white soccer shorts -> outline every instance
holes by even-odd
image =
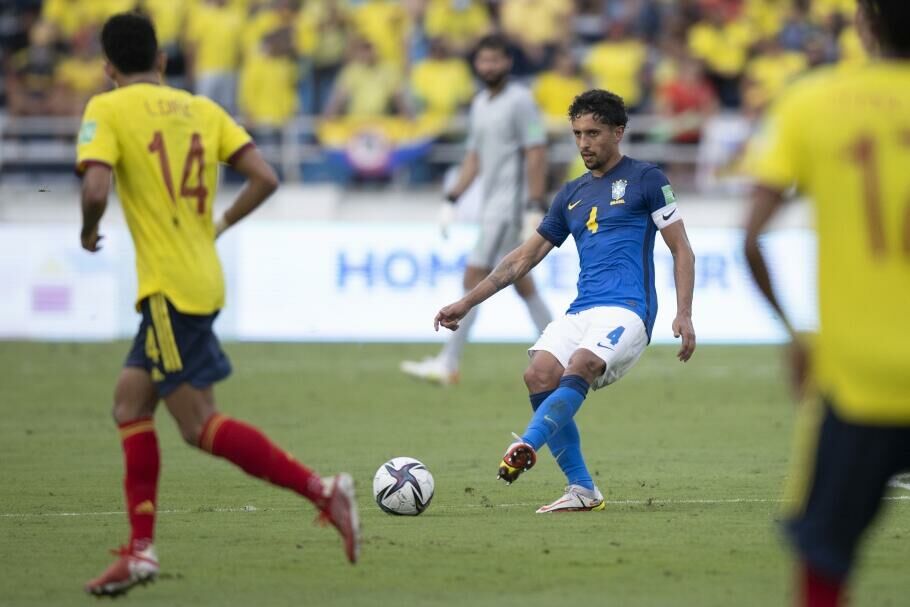
[[[588,309],[578,313],[568,314],[551,322],[534,345],[528,351],[530,356],[534,351],[545,351],[551,354],[566,368],[573,353],[580,348],[587,349],[603,360],[606,366],[605,372],[593,382],[592,388],[596,390],[617,381],[631,369],[641,356],[648,343],[648,336],[643,322],[637,314],[624,308],[603,306]]]

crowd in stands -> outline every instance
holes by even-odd
[[[467,108],[477,86],[471,71],[471,52],[479,37],[498,30],[513,43],[514,75],[529,85],[554,129],[564,128],[566,108],[574,95],[594,85],[622,95],[631,111],[675,117],[651,135],[658,141],[697,142],[702,119],[721,109],[731,109],[755,115],[795,77],[818,64],[861,61],[864,57],[851,20],[856,0],[8,0],[0,10],[3,82],[1,98],[7,115],[79,115],[88,97],[110,86],[102,74],[98,29],[108,15],[130,9],[145,11],[155,23],[160,44],[168,56],[167,82],[212,97],[254,130],[277,130],[297,115],[313,115],[331,121],[411,121],[436,130]]]

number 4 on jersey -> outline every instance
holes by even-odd
[[[208,196],[208,191],[205,185],[205,174],[204,149],[200,133],[192,133],[190,145],[184,164],[181,181],[180,196],[184,198],[195,198],[197,202],[196,207],[197,213],[201,215],[205,213],[205,203]],[[161,131],[156,131],[147,149],[153,153],[157,153],[162,171],[164,182],[172,201],[176,204],[176,199],[167,151]],[[188,183],[195,172],[196,185],[191,187]]]

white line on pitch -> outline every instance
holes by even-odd
[[[786,500],[766,498],[732,498],[728,499],[679,499],[621,500],[606,500],[607,505],[671,505],[675,504],[720,505],[746,503],[782,503]],[[215,513],[268,512],[298,512],[301,508],[267,508],[259,509],[252,505],[235,508],[174,509],[168,510],[159,510],[156,514],[200,514]],[[96,512],[23,513],[0,513],[0,518],[74,517],[85,516],[102,516],[125,515],[125,511],[102,511]],[[433,509],[492,508],[528,507],[540,505],[536,503],[505,503],[501,504],[469,504],[461,507],[442,505],[438,505]],[[887,501],[906,502],[910,501],[910,495],[883,497]]]

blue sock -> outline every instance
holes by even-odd
[[[547,443],[550,450],[567,479],[568,485],[578,485],[590,490],[594,489],[593,480],[584,460],[580,447],[580,436],[573,418],[553,435]],[[554,391],[547,391],[530,395],[532,409],[536,412],[540,406]]]
[[[561,428],[571,421],[583,402],[590,385],[582,378],[576,375],[562,376],[559,387],[550,394],[540,405],[522,436],[522,440],[538,450]]]

